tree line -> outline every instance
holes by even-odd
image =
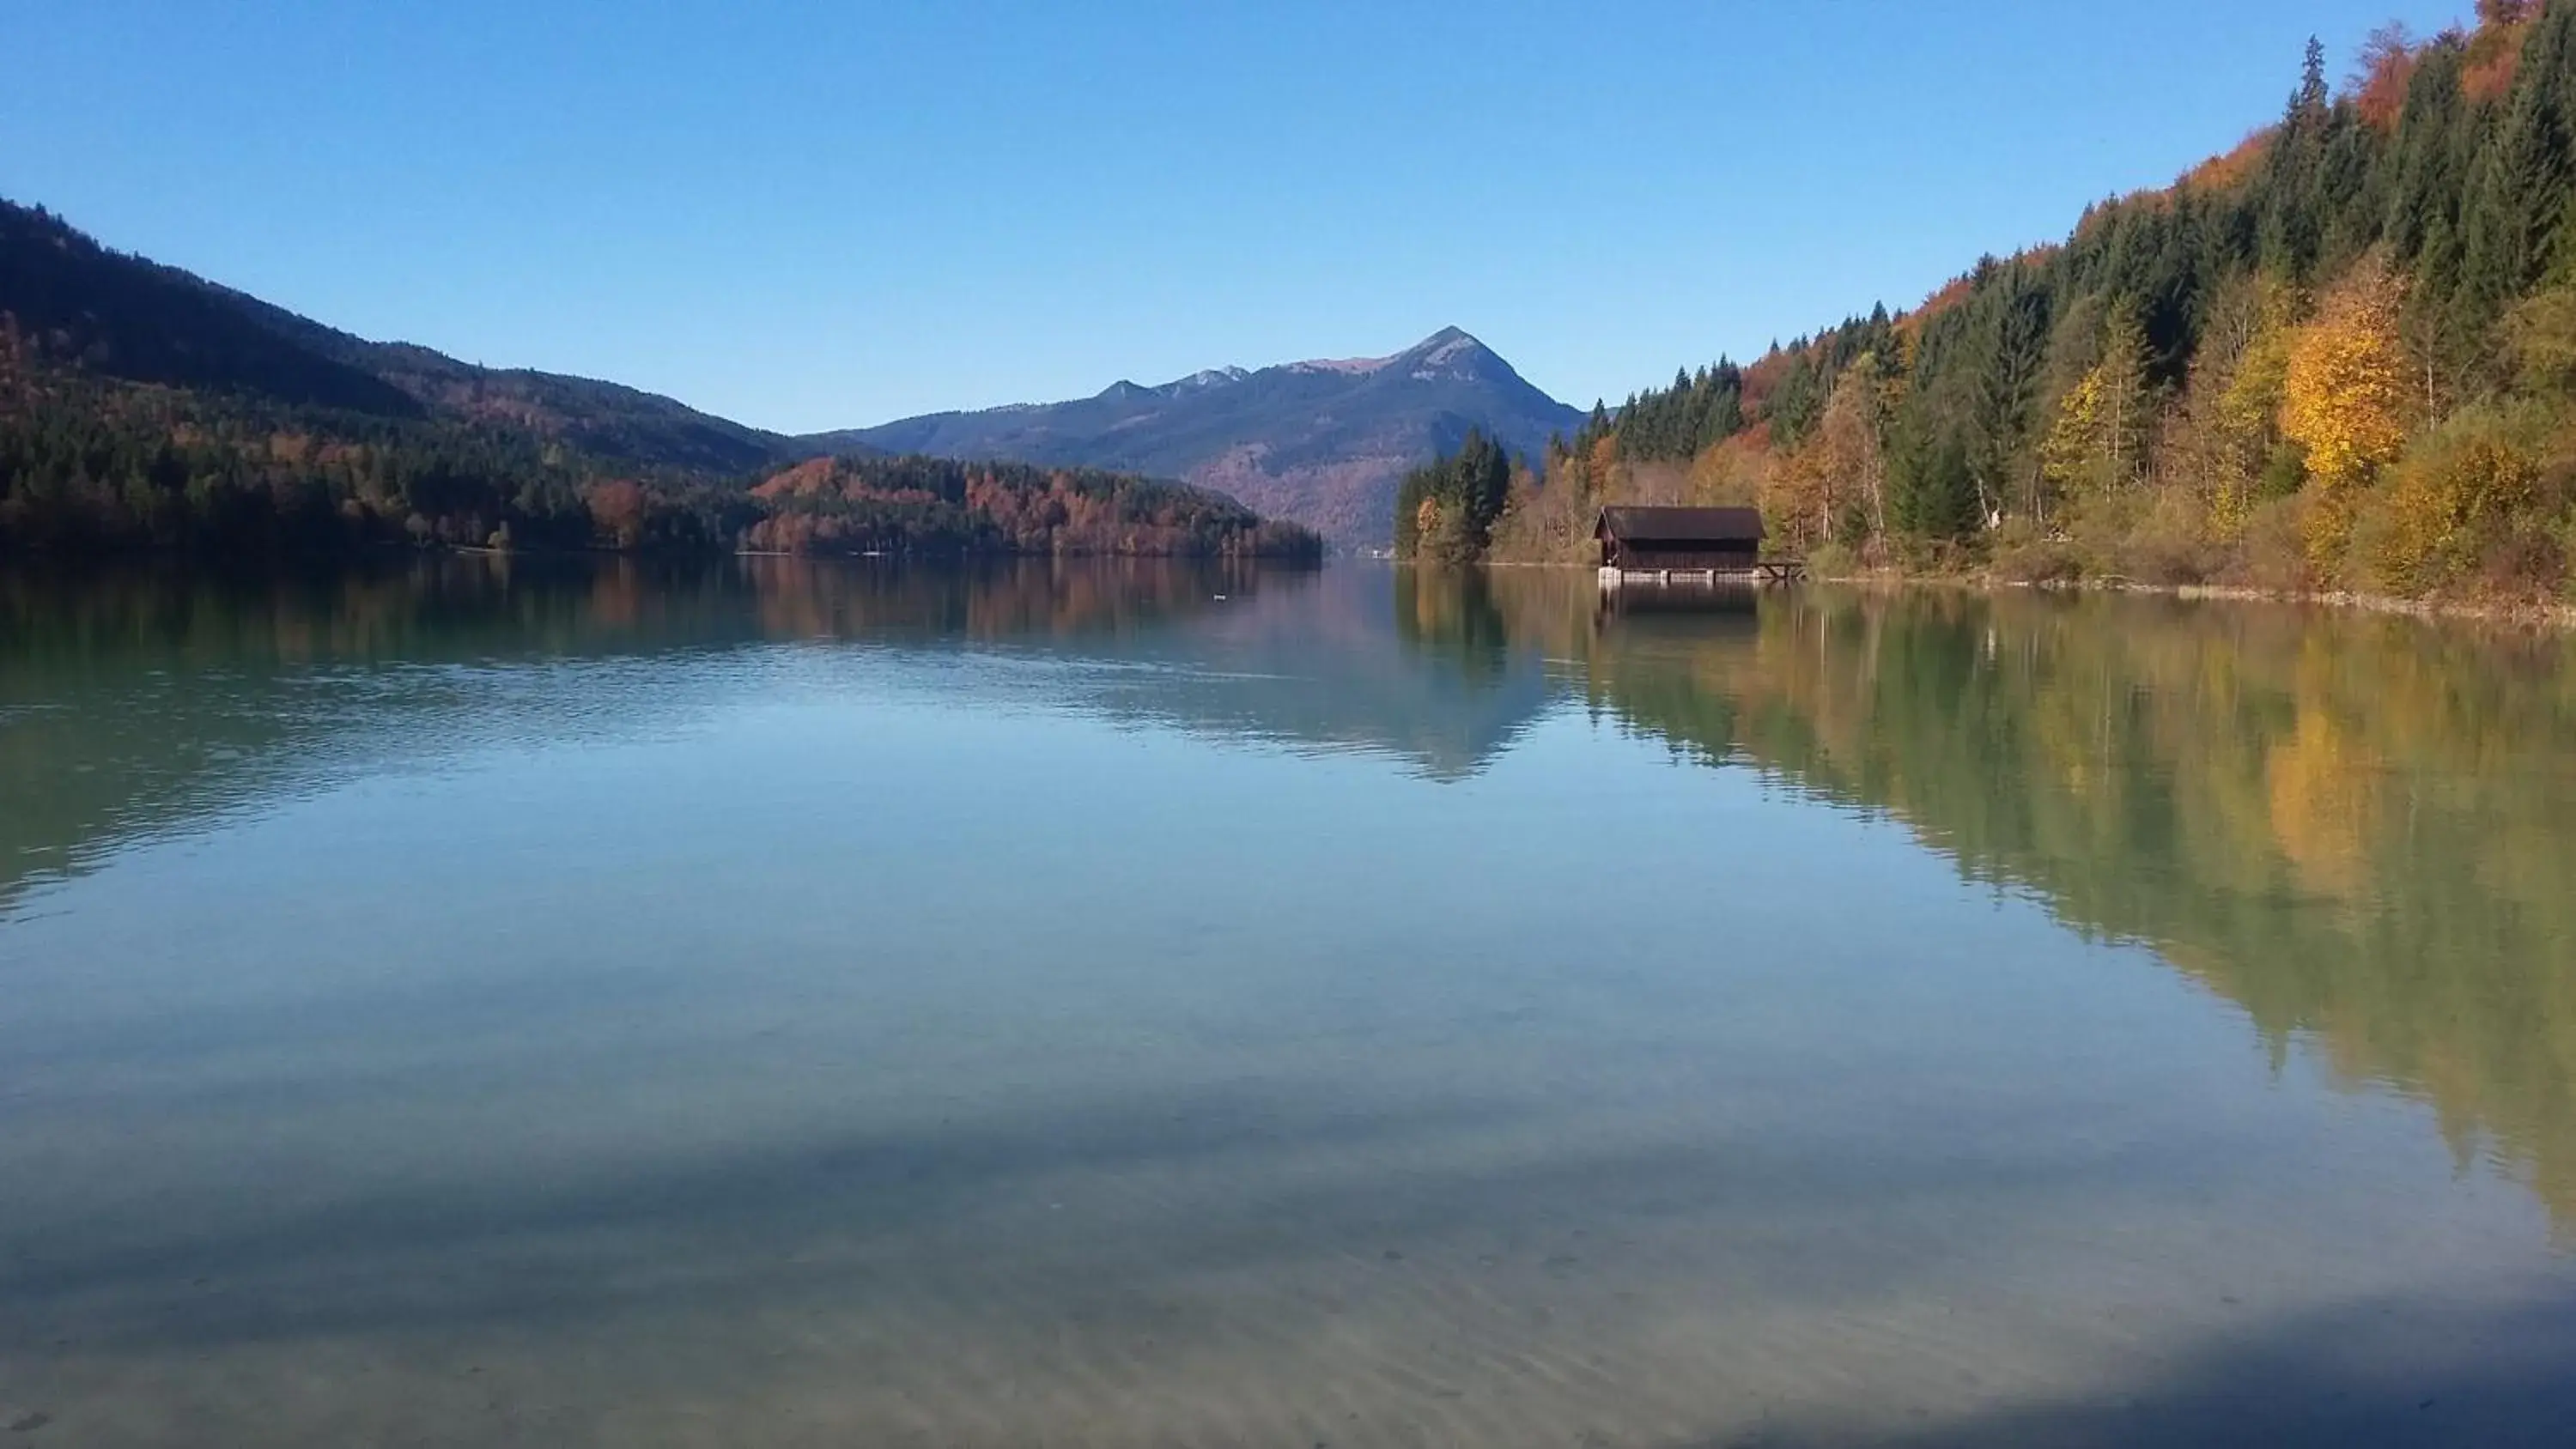
[[[257,392],[138,383],[71,366],[0,314],[0,549],[74,555],[151,549],[240,558],[305,555],[394,546],[688,552],[735,550],[916,555],[1093,554],[1318,558],[1321,540],[1301,527],[1264,520],[1231,499],[1193,488],[1089,470],[888,458],[821,460],[741,476],[601,459],[529,429],[275,399]]]
[[[1459,563],[1480,556],[1491,545],[1490,533],[1508,503],[1514,464],[1499,443],[1472,427],[1456,451],[1406,473],[1397,492],[1394,541],[1397,556]]]

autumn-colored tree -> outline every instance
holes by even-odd
[[[2396,456],[2404,441],[2405,356],[2396,325],[2402,296],[2400,285],[2382,263],[2367,260],[2323,299],[2317,317],[2298,333],[2290,349],[2283,378],[2281,424],[2284,434],[2305,448],[2309,473],[2322,488],[2339,491],[2365,483],[2377,468]]]
[[[2102,406],[2102,382],[2098,369],[2088,373],[2060,399],[2052,425],[2039,446],[2040,475],[2060,493],[2073,492],[2092,453]]]
[[[2403,107],[2416,62],[2416,44],[2406,24],[2392,21],[2371,32],[2362,46],[2350,84],[2355,109],[2364,122],[2383,134],[2393,131]]]
[[[2468,96],[2480,102],[2496,101],[2506,95],[2518,73],[2523,41],[2531,18],[2538,7],[2534,0],[2477,0],[2475,11],[2479,23],[2469,43],[2464,81]]]
[[[1441,537],[1442,510],[1440,502],[1436,497],[1422,496],[1411,514],[1412,532],[1415,545],[1414,549],[1401,551],[1408,555],[1419,552],[1426,541]]]
[[[2482,587],[2549,587],[2576,574],[2575,470],[2576,338],[2576,0],[2481,0],[2477,26],[2417,41],[2395,26],[2373,33],[2338,94],[2323,45],[2309,45],[2280,118],[2174,184],[2089,206],[2064,243],[1978,263],[1905,314],[1878,308],[1765,350],[1752,365],[1686,370],[1613,412],[1598,407],[1563,456],[1620,498],[1739,496],[1749,481],[1783,550],[1903,539],[1908,562],[1987,563],[2014,577],[2226,578],[2282,588],[2336,581],[2347,566],[2393,588],[2438,588],[2472,565]],[[2456,446],[2438,469],[2406,449],[2446,430],[2488,398],[2530,414],[2496,449]],[[1688,490],[1646,464],[1691,458]],[[1708,450],[1740,426],[1757,451]],[[2379,567],[2421,555],[2432,565]]]
[[[2300,516],[2302,544],[2312,579],[2323,584],[2338,581],[2358,511],[2356,494],[2404,444],[2405,357],[2396,326],[2401,298],[2397,282],[2375,258],[2361,264],[2322,300],[2317,317],[2299,331],[2292,345],[2283,382],[2282,433],[2303,448],[2313,488]]]
[[[599,543],[620,550],[636,548],[641,542],[647,511],[647,500],[643,487],[633,479],[614,479],[594,483],[585,494]]]
[[[1885,431],[1888,409],[1887,378],[1875,353],[1863,353],[1835,381],[1820,421],[1814,444],[1819,469],[1865,503],[1868,533],[1873,544],[1887,535]]]
[[[1842,507],[1831,470],[1824,466],[1824,449],[1811,445],[1774,453],[1761,500],[1768,532],[1784,553],[1807,554],[1838,536]]]
[[[2295,291],[2275,279],[2249,276],[2230,283],[2212,304],[2202,343],[2160,449],[2174,481],[2198,500],[2207,537],[2226,543],[2240,536],[2258,490],[2261,471],[2277,440],[2280,391],[2297,319]]]
[[[1612,490],[1619,465],[1618,440],[1614,434],[1604,433],[1593,441],[1581,459],[1587,488],[1597,497],[1607,496]]]
[[[1693,502],[1710,506],[1757,506],[1766,489],[1769,460],[1766,450],[1756,444],[1754,434],[1737,433],[1702,450],[1692,463],[1690,475]]]
[[[2299,304],[2295,292],[2285,285],[2267,279],[2262,285],[2250,331],[2226,376],[2219,399],[2220,416],[2238,439],[2258,443],[2278,426],[2292,351],[2297,338]]]
[[[2062,494],[2075,496],[2128,487],[2145,464],[2145,440],[2154,413],[2146,338],[2134,308],[2115,308],[2103,328],[2100,359],[2061,399],[2055,417],[2040,446],[2041,475]]]
[[[2467,574],[2519,516],[2525,516],[2541,493],[2541,470],[2524,436],[2525,420],[2508,411],[2487,407],[2467,410],[2415,445],[2398,465],[2367,549],[2378,585],[2410,595],[2443,588]]]

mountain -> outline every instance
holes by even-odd
[[[738,474],[800,457],[804,451],[784,437],[687,407],[671,398],[612,382],[524,369],[495,369],[464,363],[424,347],[400,343],[361,343],[357,359],[366,369],[427,406],[436,415],[466,421],[503,423],[555,438],[592,455],[650,466]]]
[[[1532,456],[1551,435],[1581,426],[1582,415],[1546,396],[1474,337],[1450,327],[1391,357],[1206,370],[1156,387],[1121,381],[1088,400],[914,418],[879,427],[790,438],[698,411],[670,398],[601,380],[472,364],[414,344],[363,339],[182,270],[106,248],[49,212],[0,200],[0,311],[15,322],[0,342],[0,385],[21,368],[79,377],[85,384],[135,385],[230,408],[319,409],[344,419],[315,433],[346,433],[350,417],[473,432],[641,472],[739,480],[824,455],[910,454],[1084,468],[1180,480],[1229,494],[1264,515],[1306,523],[1345,545],[1381,545],[1390,537],[1394,488],[1405,469],[1455,446],[1475,427]],[[450,509],[461,528],[478,512]]]
[[[1347,546],[1383,545],[1391,536],[1394,493],[1405,470],[1456,446],[1475,427],[1516,451],[1536,456],[1552,434],[1573,432],[1585,417],[1536,388],[1478,339],[1452,326],[1390,357],[1296,362],[1262,369],[1214,368],[1154,387],[1123,380],[1087,399],[920,416],[868,428],[813,435],[795,441],[818,452],[858,446],[888,452],[1090,466],[1175,478],[1230,493],[1265,515],[1298,521]]]
[[[49,212],[0,200],[0,306],[38,353],[95,377],[399,419],[505,425],[601,458],[647,467],[744,474],[804,456],[788,439],[692,409],[672,399],[609,382],[533,371],[485,369],[415,345],[361,339],[187,272],[106,248]]]
[[[443,545],[496,549],[854,553],[951,557],[1032,554],[1313,559],[1323,543],[1302,527],[1264,520],[1233,498],[1168,481],[1087,468],[870,456],[854,445],[817,459],[807,447],[623,385],[531,371],[488,370],[415,345],[367,341],[180,270],[109,250],[47,212],[0,202],[0,549],[68,554],[136,550],[256,557]]]
[[[179,270],[108,250],[46,211],[0,201],[0,305],[36,350],[100,376],[163,386],[256,394],[276,401],[406,418],[426,415],[418,399],[295,331],[297,326],[321,329]]]

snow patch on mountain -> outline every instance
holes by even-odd
[[[1221,368],[1205,369],[1186,377],[1164,385],[1154,390],[1169,395],[1227,385],[1245,380],[1253,374],[1242,368],[1230,366]]]
[[[1214,367],[1149,388],[1125,379],[1094,398],[1014,409],[1011,414],[932,414],[830,438],[884,451],[1106,467],[1219,487],[1266,513],[1307,523],[1348,546],[1381,546],[1392,534],[1394,494],[1404,470],[1449,448],[1473,425],[1517,452],[1536,454],[1550,435],[1580,428],[1584,416],[1532,386],[1475,336],[1450,326],[1388,356],[1299,361],[1255,369]]]
[[[1307,373],[1332,373],[1350,375],[1365,375],[1381,370],[1397,360],[1402,354],[1381,357],[1342,359],[1314,359],[1288,364],[1287,371]]]
[[[1472,337],[1462,334],[1457,338],[1443,343],[1422,356],[1420,360],[1423,367],[1434,369],[1450,364],[1459,357],[1483,351],[1482,344]]]

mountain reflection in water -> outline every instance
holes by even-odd
[[[1588,575],[1032,562],[962,571],[748,559],[717,568],[466,558],[300,577],[0,575],[0,1310],[0,1411],[43,1412],[66,1443],[417,1438],[439,1442],[1429,1442],[2177,1442],[2254,1430],[2276,1442],[2549,1442],[2576,1321],[2576,646],[2567,637],[2345,612],[2129,598],[1830,590],[1602,597]]]

